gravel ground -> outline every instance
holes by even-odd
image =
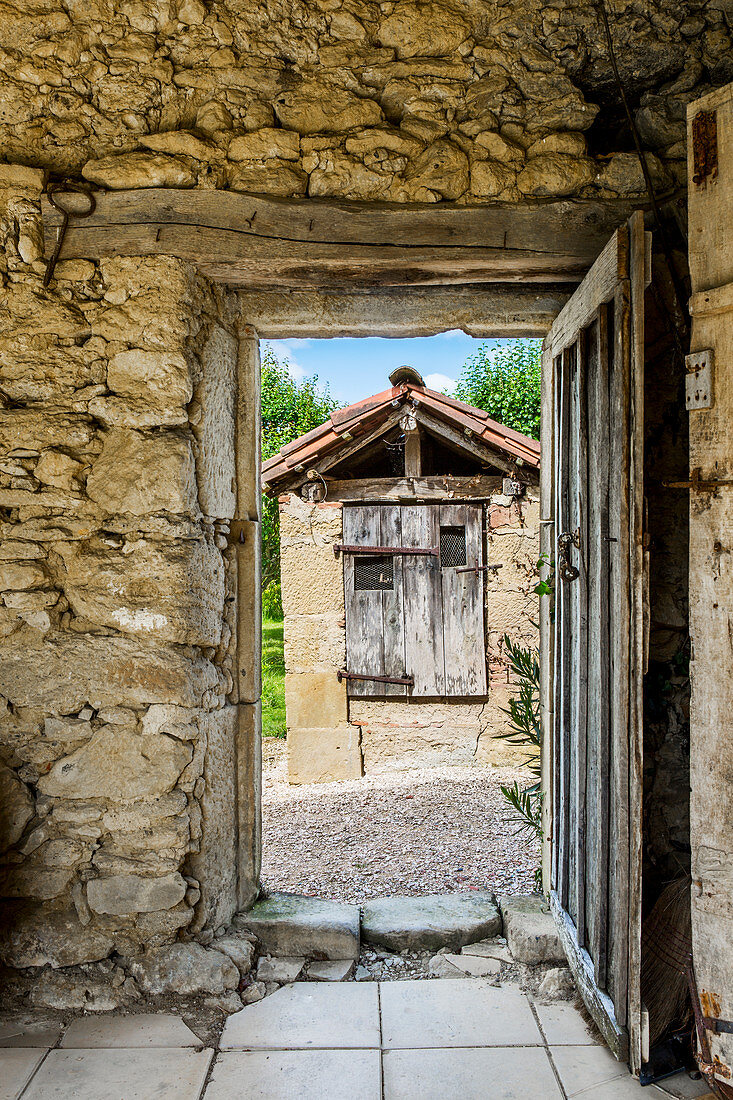
[[[534,843],[516,834],[511,812],[499,789],[500,783],[527,782],[527,772],[511,768],[457,767],[396,772],[334,783],[291,786],[286,782],[285,739],[268,738],[263,741],[263,886],[270,891],[288,891],[361,904],[371,898],[394,894],[418,895],[484,889],[511,894],[532,893],[539,854]]]

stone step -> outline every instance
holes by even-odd
[[[504,934],[513,957],[519,962],[531,965],[549,962],[566,963],[566,957],[554,921],[544,898],[538,895],[526,895],[522,896],[503,896],[498,899],[504,926]]]
[[[358,959],[360,938],[360,914],[357,906],[294,894],[274,893],[256,903],[249,911],[236,915],[234,923],[237,928],[250,932],[256,936],[264,952],[274,956],[303,956],[311,959],[328,960]]]
[[[362,938],[367,943],[388,948],[392,951],[413,950],[437,950],[445,946],[455,951],[468,944],[501,934],[502,922],[493,893],[473,891],[469,893],[415,897],[409,896],[386,897],[369,902],[362,909]]]

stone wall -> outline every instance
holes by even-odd
[[[336,675],[346,662],[344,589],[342,561],[333,554],[333,544],[342,541],[342,514],[340,502],[305,503],[297,494],[285,494],[280,499],[281,566],[286,676],[285,686],[288,735],[288,769],[290,782],[310,782],[357,778],[363,773],[359,728],[349,725],[346,684],[338,682]]]
[[[42,172],[0,165],[3,259],[0,439],[0,729],[2,960],[19,965],[63,965],[105,957],[114,949],[125,954],[227,921],[236,904],[235,800],[232,632],[233,576],[225,552],[234,503],[234,406],[239,322],[236,296],[207,285],[191,267],[171,259],[74,261],[60,263],[51,290],[43,289],[39,205]]]
[[[5,159],[85,178],[104,187],[214,187],[284,196],[334,196],[364,200],[473,203],[582,195],[604,196],[643,194],[643,179],[625,128],[597,10],[589,0],[547,4],[532,0],[510,7],[474,0],[321,0],[257,3],[252,0],[87,0],[8,0],[1,13],[0,153]],[[608,5],[621,74],[647,149],[654,182],[662,192],[684,184],[685,105],[712,85],[733,78],[728,6],[721,0],[651,0],[642,4],[623,1]]]
[[[296,493],[280,497],[282,588],[284,612],[289,775],[291,782],[314,782],[358,777],[362,774],[400,768],[469,764],[478,761],[489,765],[516,764],[525,758],[524,751],[496,736],[509,725],[502,711],[513,692],[503,652],[504,633],[525,646],[537,646],[536,564],[539,554],[537,491],[531,489],[521,502],[497,493],[485,505],[486,561],[502,568],[486,575],[485,600],[486,643],[490,677],[489,699],[472,702],[347,698],[346,686],[337,682],[336,671],[346,666],[345,612],[342,561],[333,556],[332,545],[342,539],[342,507],[340,502],[304,503]]]

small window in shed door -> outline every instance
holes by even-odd
[[[347,670],[360,676],[413,677],[412,688],[367,679],[349,682],[349,693],[354,696],[408,695],[412,698],[485,696],[486,690],[486,658],[483,609],[483,573],[472,570],[459,571],[461,566],[482,564],[482,507],[470,504],[384,505],[351,505],[344,508],[344,543],[357,546],[395,547],[395,555],[344,554],[344,581],[346,606]],[[401,554],[404,548],[439,551],[425,554]]]
[[[440,526],[440,558],[442,567],[457,567],[466,565],[466,531],[465,526]]]
[[[383,591],[394,590],[394,572],[392,555],[359,555],[354,557],[354,591]]]

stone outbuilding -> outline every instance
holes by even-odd
[[[279,494],[283,606],[285,614],[286,684],[289,778],[294,783],[344,779],[396,767],[509,762],[518,750],[496,735],[506,729],[505,705],[511,689],[504,652],[504,634],[525,645],[537,646],[536,564],[539,556],[539,443],[490,419],[483,411],[428,389],[417,371],[405,366],[392,372],[390,389],[333,413],[327,422],[288,444],[262,467],[266,491]]]

